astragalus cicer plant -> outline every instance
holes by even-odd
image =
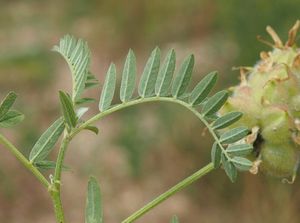
[[[171,188],[122,221],[124,223],[132,222],[139,218],[162,202],[216,168],[222,167],[232,182],[236,180],[238,171],[249,171],[255,174],[259,167],[258,163],[264,163],[265,155],[264,150],[257,152],[262,143],[271,143],[266,137],[277,133],[263,131],[268,128],[248,120],[256,119],[261,116],[250,113],[253,98],[256,95],[246,94],[247,98],[240,99],[244,94],[240,87],[235,88],[233,96],[226,90],[220,91],[211,96],[209,95],[217,80],[217,72],[212,72],[205,76],[194,88],[191,93],[187,91],[194,65],[194,55],[187,56],[175,73],[176,57],[174,50],[170,50],[161,65],[160,51],[158,47],[153,50],[143,70],[138,85],[138,95],[135,95],[136,82],[136,59],[133,51],[129,50],[123,69],[121,73],[122,77],[119,97],[120,103],[112,105],[116,86],[117,72],[115,65],[111,64],[108,69],[99,100],[82,97],[82,93],[88,88],[98,86],[98,82],[95,76],[90,72],[90,51],[85,41],[67,35],[52,49],[62,55],[69,67],[72,77],[72,92],[59,91],[58,95],[61,105],[62,114],[40,137],[33,147],[28,158],[23,155],[7,138],[0,134],[0,143],[14,155],[41,183],[49,193],[52,199],[56,218],[58,223],[65,223],[64,211],[61,199],[62,172],[65,167],[64,160],[70,141],[83,130],[89,130],[98,135],[98,129],[92,124],[115,112],[128,107],[144,103],[157,102],[175,103],[184,107],[197,117],[206,127],[214,140],[211,152],[211,162]],[[276,86],[280,84],[281,89],[286,89],[293,92],[291,99],[288,93],[284,95],[290,106],[298,106],[299,95],[296,87],[292,89],[284,85],[286,79],[292,77],[298,80],[298,76],[293,74],[294,70],[289,70],[290,64],[286,62],[284,55],[289,58],[290,53],[294,58],[289,60],[299,66],[299,51],[295,44],[295,33],[298,29],[299,23],[290,31],[289,43],[284,46],[278,43],[272,53],[262,55],[264,60],[272,60],[272,64],[277,63],[276,59],[285,65],[278,71],[285,71],[288,76],[281,79],[271,76],[262,87],[267,97],[260,103],[272,103],[275,99],[273,93],[281,94],[276,91]],[[85,223],[103,223],[102,205],[100,191],[96,178],[91,177],[88,183],[88,189],[85,216]],[[19,112],[11,109],[16,98],[16,93],[10,92],[3,100],[0,107],[0,126],[5,128],[10,127],[23,120],[23,115]],[[287,111],[279,107],[267,107],[264,111],[267,116],[259,123],[266,122],[271,126],[286,129]],[[297,128],[293,128],[289,136],[280,135],[284,142],[288,139],[288,143],[276,142],[278,146],[291,147],[291,139],[297,143]],[[88,104],[96,101],[99,105],[99,113],[89,118],[82,118],[88,108]],[[48,156],[60,140],[60,147],[56,161],[49,160]],[[41,169],[55,169],[51,176],[44,176]],[[282,162],[275,160],[269,161],[278,169]],[[249,99],[249,108],[238,106]],[[258,68],[265,68],[269,64],[261,62]],[[251,78],[247,83],[251,84],[256,74],[252,73]],[[272,66],[263,72],[274,72]],[[179,222],[176,216],[170,222]],[[246,76],[242,81],[241,87],[245,85]],[[280,176],[290,176],[290,171],[289,174],[276,174]],[[253,82],[253,88],[259,83]],[[242,112],[246,112],[246,116],[242,117]],[[293,164],[294,169],[299,167]],[[295,118],[295,124],[299,124]]]

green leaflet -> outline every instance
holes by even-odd
[[[230,112],[219,118],[213,123],[213,128],[216,129],[220,129],[225,128],[229,126],[237,121],[242,117],[243,113],[239,112]]]
[[[80,105],[88,103],[96,102],[97,101],[93,98],[81,98],[77,100],[75,104],[78,105]]]
[[[97,135],[99,133],[99,129],[95,126],[88,125],[90,126],[86,126],[84,129],[91,131]]]
[[[120,90],[120,99],[122,102],[126,102],[130,100],[134,92],[136,79],[136,59],[133,51],[130,49],[127,56],[124,66],[122,76],[122,78]]]
[[[44,170],[48,170],[55,169],[56,167],[56,162],[52,161],[45,160],[41,161],[38,161],[34,163],[34,167],[35,166],[40,169]],[[71,168],[64,165],[63,164],[62,170],[66,171],[71,169]]]
[[[253,150],[253,146],[249,144],[238,144],[234,145],[229,145],[227,149],[226,150],[228,154],[238,156],[245,156],[251,154],[251,153]]]
[[[7,128],[17,125],[19,123],[24,119],[24,115],[21,113],[15,110],[11,110],[7,112],[6,112],[4,116],[0,119],[0,127]]]
[[[251,161],[243,157],[239,157],[237,156],[232,158],[232,162],[235,166],[237,168],[242,171],[246,171],[250,170],[253,164]]]
[[[217,73],[218,72],[214,71],[205,76],[196,86],[192,92],[189,99],[189,103],[193,105],[196,105],[201,103],[208,95],[209,94],[216,83],[217,79]]]
[[[17,95],[13,92],[9,92],[5,98],[3,100],[0,105],[0,119],[7,113],[14,103],[17,97]]]
[[[176,76],[175,77],[172,88],[172,93],[173,97],[177,98],[184,94],[187,88],[190,81],[194,65],[194,55],[190,55],[184,60]]]
[[[69,129],[70,129],[76,126],[77,122],[77,119],[72,102],[69,96],[64,93],[65,92],[59,91],[59,96],[62,108],[64,118],[67,125]]]
[[[116,68],[114,64],[111,64],[107,72],[106,77],[101,94],[99,105],[99,109],[101,112],[107,110],[110,106],[113,99],[115,89],[116,81]]]
[[[53,149],[54,146],[58,140],[62,133],[64,129],[64,121],[62,117],[57,120],[42,134],[33,147],[31,151],[29,156],[29,160],[33,163],[37,161],[41,161],[45,159]]]
[[[87,200],[86,204],[85,215],[85,223],[102,223],[103,221],[103,214],[101,197],[100,190],[99,186],[96,179],[94,177],[90,177],[88,184]]]
[[[221,160],[222,149],[220,147],[217,143],[216,141],[213,145],[211,152],[211,159],[213,163],[215,168],[218,168],[220,166]]]
[[[77,40],[73,37],[69,35],[65,35],[60,41],[58,46],[54,46],[53,50],[60,53],[64,58],[68,64],[72,74],[73,86],[72,97],[72,101],[75,102],[79,99],[83,91],[84,91],[87,78],[89,72],[90,56],[90,52],[86,42],[81,39]]]
[[[213,114],[219,110],[224,104],[226,101],[228,97],[228,92],[225,90],[217,93],[208,99],[204,106],[203,107],[202,114],[206,116],[208,116]]]
[[[225,170],[225,172],[233,184],[236,180],[237,176],[237,170],[235,166],[234,166],[232,162],[228,161],[224,154],[222,154],[222,157],[221,157],[224,170]]]
[[[97,79],[96,78],[92,73],[88,72],[85,84],[85,89],[92,88],[98,85],[99,83]]]
[[[177,216],[173,216],[170,222],[171,223],[179,223],[179,220]]]
[[[220,142],[224,144],[228,144],[236,142],[241,139],[248,135],[249,131],[246,127],[238,127],[231,129],[224,133],[220,136]]]
[[[158,96],[167,96],[169,92],[169,90],[171,83],[173,75],[173,74],[175,70],[176,57],[174,49],[171,49],[168,53],[164,61],[163,65],[158,74],[158,75],[155,86],[155,94]]]
[[[143,72],[141,78],[138,89],[138,92],[139,94],[142,98],[152,96],[155,90],[155,84],[157,77],[158,72],[160,63],[160,51],[158,47],[156,47],[152,52],[146,64]]]

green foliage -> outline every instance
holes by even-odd
[[[157,78],[158,70],[159,72],[160,58],[160,51],[158,47],[156,47],[152,52],[146,64],[143,72],[141,78],[138,89],[139,94],[142,98],[152,96],[154,92],[155,84]]]
[[[33,147],[30,153],[29,158],[30,162],[34,163],[39,161],[43,161],[49,154],[58,140],[62,133],[64,129],[64,118],[60,118],[54,122],[41,136],[37,141]]]
[[[102,111],[103,111],[109,108],[111,104],[114,94],[116,82],[116,68],[114,64],[111,64],[108,70],[105,81],[103,87],[100,99],[99,106],[99,110]]]
[[[162,67],[159,72],[156,82],[155,89],[155,94],[158,96],[167,96],[171,83],[174,71],[175,71],[176,55],[174,49],[171,49],[168,53],[166,57]]]
[[[89,72],[90,67],[90,51],[86,42],[81,39],[77,40],[73,37],[69,35],[65,35],[60,41],[58,46],[54,46],[53,50],[60,53],[64,58],[67,62],[71,71],[73,83],[72,97],[72,101],[75,102],[80,99],[81,95],[85,88],[96,85],[94,76]]]
[[[18,124],[24,119],[24,115],[18,111],[14,110],[10,110],[15,101],[17,97],[17,95],[13,92],[9,92],[7,96],[3,99],[0,105],[0,127],[7,128],[12,127]]]
[[[98,105],[100,112],[87,120],[82,119],[89,107],[79,107],[84,103],[92,102],[94,99],[81,97],[84,90],[97,85],[99,81],[89,72],[90,54],[87,44],[83,41],[67,35],[61,39],[59,45],[53,48],[65,58],[70,68],[73,82],[72,95],[59,90],[59,95],[62,111],[62,117],[55,121],[41,136],[32,148],[28,160],[0,136],[0,141],[9,147],[17,157],[47,187],[53,199],[56,212],[57,222],[65,223],[60,197],[61,177],[62,170],[68,169],[64,164],[64,157],[70,141],[82,130],[89,130],[98,135],[99,130],[93,124],[102,118],[126,107],[148,102],[162,101],[179,104],[193,113],[204,124],[211,134],[214,140],[211,153],[212,162],[178,184],[146,206],[123,221],[127,223],[135,220],[170,196],[187,186],[213,169],[222,166],[232,182],[236,180],[238,171],[248,171],[254,164],[245,157],[253,150],[251,145],[246,144],[244,139],[250,131],[245,127],[237,127],[230,130],[230,126],[241,118],[242,112],[232,112],[219,117],[219,111],[228,98],[228,91],[221,91],[209,96],[217,80],[217,72],[212,72],[205,76],[194,88],[191,93],[187,91],[193,72],[195,61],[194,54],[186,57],[173,80],[173,74],[175,70],[176,55],[173,49],[169,51],[161,67],[160,66],[160,50],[157,46],[152,52],[145,66],[138,85],[138,97],[134,97],[134,93],[136,78],[136,59],[133,51],[129,50],[123,69],[120,90],[120,102],[112,105],[116,87],[117,71],[113,62],[108,69]],[[91,177],[88,183],[88,189],[85,216],[85,223],[103,223],[100,189],[95,178]],[[0,106],[0,126],[8,127],[18,123],[24,116],[20,113],[10,109],[16,98],[15,93],[9,93]],[[58,156],[56,161],[47,160],[48,156],[54,147],[64,131]],[[54,177],[50,177],[50,182],[38,171],[42,169],[54,169],[55,169]],[[175,215],[170,222],[174,223],[180,223]]]
[[[176,76],[175,77],[174,82],[172,88],[172,93],[173,97],[177,98],[183,95],[185,92],[187,88],[190,81],[194,65],[194,55],[191,55],[187,57],[182,64]]]
[[[120,98],[122,102],[125,102],[130,100],[134,92],[136,77],[136,59],[133,51],[130,49],[127,56],[124,67],[122,77],[122,79],[120,91]]]
[[[102,201],[101,196],[100,188],[98,184],[96,179],[94,177],[90,177],[88,184],[87,199],[86,203],[85,218],[85,223],[102,223],[103,221]]]
[[[70,96],[61,91],[59,91],[59,96],[62,109],[65,122],[69,130],[75,127],[77,123],[77,118]]]

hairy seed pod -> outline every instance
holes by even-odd
[[[253,68],[241,69],[241,82],[239,86],[231,87],[232,94],[222,111],[224,113],[232,111],[242,111],[244,115],[235,125],[244,125],[251,129],[257,126],[260,141],[254,141],[255,157],[264,173],[277,177],[287,177],[294,174],[298,160],[298,154],[300,142],[300,48],[297,47],[295,38],[297,31],[300,27],[300,21],[297,21],[289,33],[289,37],[285,45],[272,28],[268,26],[267,31],[274,41],[274,45],[268,42],[268,44],[273,46],[272,51],[260,53],[260,59]],[[262,40],[266,43],[268,41]]]

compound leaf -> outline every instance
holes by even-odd
[[[54,46],[53,50],[61,54],[64,58],[68,64],[72,74],[73,87],[72,94],[72,101],[75,102],[79,99],[85,87],[86,82],[89,71],[90,59],[90,51],[86,42],[81,39],[77,40],[73,37],[69,35],[65,35],[60,41],[58,46]]]

